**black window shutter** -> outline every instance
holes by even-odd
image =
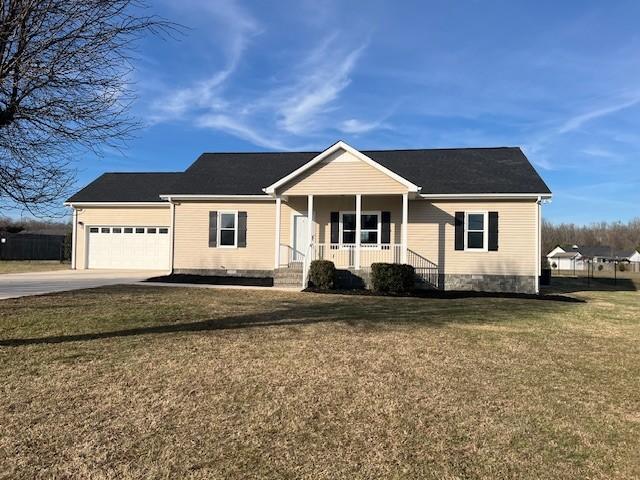
[[[332,244],[336,244],[340,243],[339,234],[339,212],[330,212],[330,225],[331,223],[330,230],[331,228],[330,235],[330,241]]]
[[[238,220],[237,243],[237,247],[241,247],[243,248],[247,246],[246,236],[247,232],[247,211],[239,211],[238,214]]]
[[[488,251],[498,251],[498,233],[499,229],[498,212],[489,212],[488,217],[488,227],[489,229],[488,234]]]
[[[465,212],[461,211],[455,213],[455,250],[464,250],[464,226]]]
[[[217,247],[217,211],[209,211],[209,247]]]
[[[381,244],[391,244],[391,212],[387,211],[383,211],[381,214]]]

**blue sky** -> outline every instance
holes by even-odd
[[[322,150],[340,138],[359,149],[488,146],[521,146],[555,193],[553,201],[543,212],[551,220],[584,223],[599,220],[626,220],[640,215],[640,171],[638,157],[640,143],[640,32],[637,28],[640,2],[559,1],[315,1],[153,0],[153,11],[190,28],[178,41],[150,37],[142,42],[135,62],[137,99],[132,110],[146,125],[122,154],[108,150],[103,157],[85,156],[79,163],[79,185],[84,185],[104,171],[184,170],[202,151]]]

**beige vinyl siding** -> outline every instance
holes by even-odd
[[[275,248],[275,202],[268,201],[250,202],[235,202],[182,202],[175,207],[175,224],[174,269],[227,269],[273,270],[274,266]],[[247,211],[247,246],[242,248],[209,247],[209,211]]]
[[[530,201],[437,201],[432,203],[427,201],[409,201],[409,212],[408,246],[411,250],[437,264],[441,273],[454,274],[496,274],[519,275],[537,275],[537,231],[536,202]],[[456,251],[454,247],[454,238],[455,234],[454,217],[456,211],[476,212],[495,211],[499,212],[499,248],[497,252],[484,252]]]
[[[315,224],[315,234],[318,243],[330,244],[330,214],[334,211],[355,211],[355,195],[327,197],[321,196],[314,197]],[[391,215],[391,242],[397,244],[401,243],[400,234],[400,226],[402,211],[402,197],[398,195],[389,195],[385,196],[362,196],[362,211],[389,211]],[[293,246],[292,230],[293,217],[295,213],[307,215],[307,197],[289,197],[287,201],[282,203],[280,244],[284,246],[281,250],[281,265],[285,264],[287,260],[287,246]]]
[[[536,253],[536,201],[442,201],[433,203],[425,200],[411,200],[409,206],[408,248],[439,266],[440,273],[459,274],[488,274],[535,275],[537,266]],[[454,246],[454,216],[456,211],[497,211],[499,215],[499,250],[495,252],[455,251]],[[330,212],[335,211],[355,211],[355,196],[349,195],[331,197],[315,196],[314,200],[316,240],[320,243],[330,244]],[[401,244],[402,199],[400,195],[362,196],[362,211],[391,211],[391,243]],[[306,214],[307,197],[289,197],[288,201],[282,203],[281,230],[281,245],[292,245],[291,228],[293,210]],[[282,264],[286,262],[284,248],[281,254]]]
[[[343,150],[339,150],[321,162],[300,175],[278,189],[278,194],[287,195],[303,195],[314,194],[319,195],[352,194],[356,193],[369,194],[383,194],[402,193],[407,191],[407,187],[403,185],[386,174],[357,158],[350,153]]]
[[[155,226],[170,227],[171,223],[170,208],[168,204],[163,204],[155,207],[140,207],[128,206],[116,207],[112,206],[106,207],[85,207],[78,209],[77,213],[76,268],[81,269],[86,268],[86,233],[91,226]]]

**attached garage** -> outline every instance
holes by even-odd
[[[153,269],[165,270],[170,268],[170,228],[166,226],[129,226],[109,225],[107,226],[89,226],[87,238],[87,268],[102,269]]]

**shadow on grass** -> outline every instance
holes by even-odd
[[[541,320],[564,309],[574,308],[566,297],[561,301],[539,301],[553,299],[535,296],[536,302],[512,300],[506,296],[466,295],[458,300],[436,302],[418,298],[397,298],[365,296],[327,303],[326,296],[301,295],[294,300],[279,300],[272,310],[265,304],[265,312],[226,316],[185,323],[169,323],[136,327],[117,330],[30,338],[17,338],[0,340],[0,347],[14,347],[34,345],[57,344],[156,334],[168,334],[188,332],[200,332],[278,326],[302,326],[321,323],[338,323],[367,328],[387,327],[393,325],[411,324],[433,328],[454,324],[482,324],[534,320]],[[118,286],[93,290],[90,294],[111,295],[118,292]]]
[[[313,288],[308,288],[303,291],[307,292],[332,295],[330,294],[350,295],[370,297],[416,298],[433,299],[466,299],[475,298],[498,299],[513,299],[557,302],[568,303],[587,303],[582,299],[556,294],[546,294],[540,295],[519,293],[497,292],[463,291],[447,291],[431,289],[427,290],[417,290],[411,293],[398,295],[379,293],[363,289],[326,290]]]
[[[199,275],[187,274],[171,274],[169,275],[154,277],[143,280],[146,282],[154,282],[176,284],[192,284],[215,285],[258,286],[273,287],[273,278],[269,277],[254,277]]]
[[[634,280],[622,278],[616,280],[612,278],[594,278],[588,279],[584,277],[552,277],[550,286],[543,287],[543,291],[553,294],[571,293],[585,291],[612,291],[633,292],[638,291],[638,286]]]

